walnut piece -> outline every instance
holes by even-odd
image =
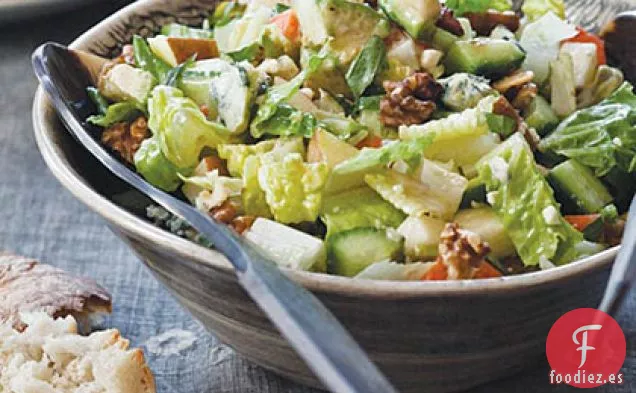
[[[405,125],[421,124],[430,119],[431,115],[436,109],[436,105],[434,102],[441,95],[443,88],[439,83],[437,83],[432,75],[426,72],[419,72],[413,74],[399,82],[388,81],[384,82],[384,88],[386,92],[386,96],[382,99],[380,107],[380,119],[384,125],[394,127]]]
[[[436,22],[436,26],[453,34],[457,36],[464,36],[464,30],[461,24],[458,19],[454,15],[453,10],[446,7],[443,7],[439,18]]]
[[[520,17],[512,11],[507,11],[501,12],[493,10],[489,10],[484,13],[467,13],[464,15],[470,22],[472,27],[479,36],[488,36],[498,25],[502,25],[512,32],[518,31],[520,24]]]
[[[80,322],[87,325],[91,313],[111,313],[111,295],[93,280],[86,278],[75,277],[57,268],[39,263],[35,260],[11,255],[0,255],[0,324],[7,323],[20,330],[25,327],[19,313],[44,312],[55,318],[71,315]]]
[[[479,235],[473,232],[461,229],[456,223],[449,223],[445,227],[441,234],[438,252],[438,263],[441,262],[448,268],[448,279],[468,279],[475,278],[475,275],[486,262],[485,257],[490,251],[490,247],[487,242],[483,241]]]
[[[123,122],[115,124],[107,129],[103,131],[101,138],[102,143],[118,153],[126,162],[134,164],[134,155],[139,148],[144,139],[149,136],[149,132],[146,117],[140,116],[131,123],[127,123]]]

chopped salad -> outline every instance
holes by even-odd
[[[221,2],[200,27],[166,24],[155,37],[137,37],[101,70],[98,86],[88,89],[97,111],[86,122],[102,128],[101,141],[154,186],[179,196],[256,244],[281,267],[360,278],[392,280],[447,280],[491,278],[565,265],[620,243],[626,210],[636,190],[636,97],[621,71],[608,65],[602,39],[567,21],[562,0],[526,0],[520,12],[513,12],[509,0],[253,0]]]

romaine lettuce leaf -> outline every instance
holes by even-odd
[[[522,6],[522,10],[524,14],[530,22],[534,21],[538,19],[544,15],[549,12],[553,12],[557,16],[562,19],[566,19],[565,10],[565,5],[563,0],[525,0]]]
[[[198,163],[201,150],[205,147],[215,147],[219,144],[231,142],[231,136],[229,130],[222,125],[208,121],[194,101],[184,96],[182,91],[174,87],[162,86],[157,86],[153,91],[149,100],[149,127],[156,137],[161,150],[167,159],[179,168],[185,168],[194,167]]]
[[[505,11],[510,10],[512,6],[509,0],[446,0],[445,6],[455,11],[456,16],[460,16],[466,13],[483,13],[491,9],[499,11]]]
[[[326,197],[321,215],[321,219],[325,224],[327,228],[327,238],[334,234],[352,229],[363,227],[374,227],[379,229],[386,228],[397,228],[405,219],[406,215],[380,197],[377,193],[365,186],[335,195]]]
[[[322,192],[326,183],[329,172],[327,165],[323,163],[308,164],[303,162],[302,154],[294,153],[288,154],[280,160],[271,153],[261,156],[261,165],[258,171],[258,180],[260,187],[265,193],[266,199],[276,221],[287,224],[308,221],[315,221],[319,215],[322,204]]]
[[[462,176],[445,169],[431,161],[425,160],[417,177],[410,176],[393,170],[385,170],[381,172],[366,174],[365,180],[369,186],[379,193],[382,197],[407,214],[413,216],[429,215],[438,218],[451,219],[459,208],[463,194],[469,182]]]
[[[261,142],[252,145],[238,144],[227,144],[219,145],[217,149],[219,157],[226,160],[228,169],[231,175],[235,177],[241,177],[244,172],[244,165],[248,157],[255,155],[261,156],[267,153],[271,152],[277,157],[283,157],[287,154],[292,153],[298,153],[305,156],[305,149],[302,138],[280,138]]]
[[[354,60],[349,69],[346,75],[347,82],[353,93],[356,98],[360,97],[364,92],[373,82],[377,74],[385,67],[386,61],[386,48],[383,40],[377,36],[373,36],[368,41]]]
[[[243,208],[246,214],[252,216],[268,218],[272,218],[272,214],[268,205],[265,192],[261,188],[259,182],[259,170],[261,166],[261,157],[257,155],[250,155],[245,159],[243,169],[243,175],[244,189],[242,195]]]
[[[191,169],[179,169],[168,160],[162,152],[156,136],[151,138],[144,140],[134,156],[134,162],[137,172],[141,174],[149,183],[165,191],[170,192],[175,191],[181,183],[179,172],[188,174]]]
[[[406,140],[424,137],[428,135],[435,135],[434,140],[425,150],[424,157],[438,161],[454,161],[457,165],[461,166],[474,164],[477,160],[496,146],[498,139],[494,133],[502,130],[491,128],[499,126],[488,119],[492,111],[493,102],[498,98],[492,96],[481,99],[475,108],[466,109],[462,112],[452,114],[445,118],[430,121],[422,125],[404,126],[399,128],[400,138]]]
[[[337,165],[334,169],[334,173],[340,175],[355,173],[370,172],[381,168],[397,161],[403,161],[413,169],[419,164],[424,152],[431,144],[435,139],[436,135],[431,133],[420,138],[404,141],[395,141],[376,149],[370,148],[363,148],[358,155]]]
[[[138,104],[128,101],[117,103],[108,106],[104,114],[94,115],[90,116],[87,120],[87,122],[101,127],[107,128],[119,122],[128,122],[133,120],[142,114]]]
[[[600,177],[606,175],[615,167],[621,171],[628,173],[636,172],[636,97],[633,93],[633,86],[626,81],[621,87],[605,100],[596,105],[576,112],[562,122],[553,133],[541,142],[540,147],[541,151],[550,151],[576,160],[581,163],[594,169],[596,175]]]
[[[558,265],[569,263],[579,257],[576,246],[583,241],[583,235],[564,220],[559,211],[559,206],[554,197],[552,190],[542,174],[538,170],[531,151],[523,136],[517,133],[511,137],[477,164],[480,179],[485,183],[488,193],[488,202],[501,220],[520,257],[526,266],[538,266],[541,259],[547,259]]]

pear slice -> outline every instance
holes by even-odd
[[[147,39],[152,52],[174,68],[195,54],[197,60],[215,58],[219,56],[219,51],[215,40],[200,38],[191,38],[169,37],[162,35],[158,35],[157,37]]]

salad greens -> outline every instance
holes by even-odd
[[[102,129],[101,142],[138,171],[149,183],[182,198],[245,236],[282,267],[367,279],[402,280],[447,280],[493,278],[508,274],[554,268],[619,244],[626,210],[636,191],[636,96],[621,71],[607,64],[601,39],[566,20],[562,0],[526,0],[521,7],[524,15],[514,13],[510,0],[253,0],[222,2],[199,27],[170,22],[153,37],[134,36],[130,46],[103,68],[96,87],[87,90],[96,110],[85,121]],[[166,222],[155,209],[150,209],[152,220]]]

